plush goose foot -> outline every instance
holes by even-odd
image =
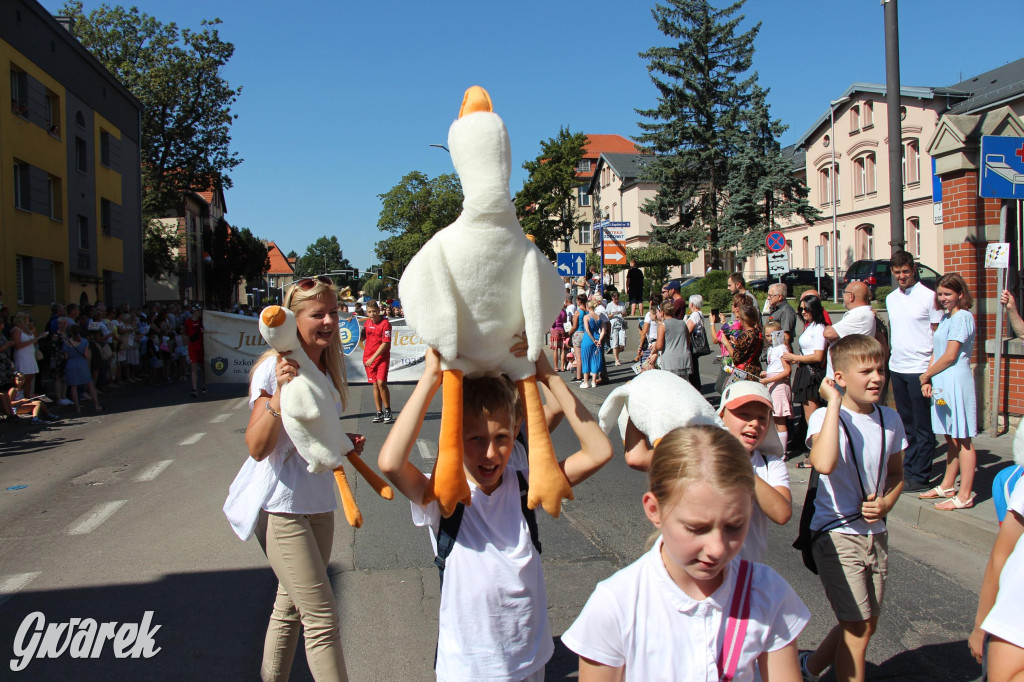
[[[363,520],[362,516],[350,487],[343,467],[339,467],[333,471],[341,496],[343,508],[346,519],[351,526],[357,528],[361,527]]]
[[[394,494],[393,489],[354,452],[351,452],[346,455],[354,467],[380,496],[385,499],[390,500],[394,498]]]
[[[471,501],[471,495],[464,468],[462,431],[463,427],[463,375],[461,371],[453,370],[445,370],[442,374],[442,408],[438,457],[423,501],[424,505],[437,498],[442,515],[447,518],[453,513],[458,503],[469,505]]]
[[[574,499],[571,487],[559,465],[552,446],[544,414],[544,410],[535,376],[516,382],[525,408],[529,440],[529,481],[528,508],[533,509],[540,505],[553,517],[557,518],[560,513],[562,499]]]

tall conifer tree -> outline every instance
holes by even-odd
[[[746,0],[741,0],[723,9],[716,9],[708,0],[672,0],[651,10],[660,31],[678,43],[674,45],[653,47],[639,55],[649,61],[648,70],[660,96],[656,108],[636,111],[650,121],[638,124],[643,132],[636,140],[656,155],[645,178],[660,185],[657,196],[644,205],[643,211],[659,221],[651,236],[678,249],[707,250],[712,266],[720,266],[719,249],[732,246],[721,241],[722,218],[726,207],[730,162],[743,142],[742,114],[750,103],[757,76],[752,71],[753,43],[759,31],[760,22],[741,34],[736,31],[744,16],[737,14]]]

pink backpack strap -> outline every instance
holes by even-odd
[[[744,642],[750,614],[750,605],[752,586],[753,565],[748,560],[741,560],[738,567],[736,584],[732,595],[722,648],[718,661],[719,678],[721,682],[731,682],[736,674]]]

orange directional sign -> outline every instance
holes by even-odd
[[[606,240],[603,245],[604,264],[626,265],[626,256],[625,247],[621,244],[610,240]]]

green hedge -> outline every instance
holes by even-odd
[[[892,292],[893,288],[890,286],[880,286],[876,288],[874,299],[880,301],[884,301],[887,296]]]

